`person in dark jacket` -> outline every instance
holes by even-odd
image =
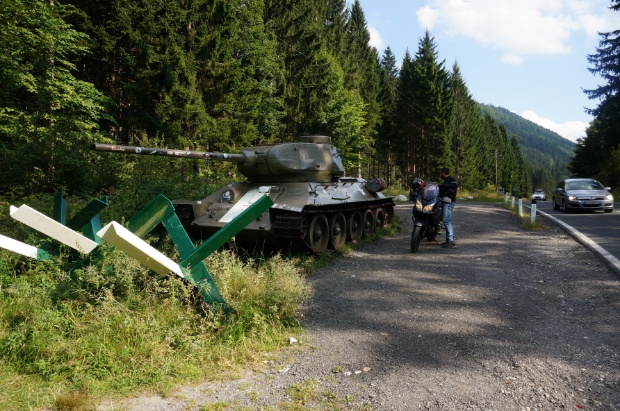
[[[446,230],[446,242],[442,243],[442,247],[447,248],[456,246],[454,231],[451,222],[451,214],[455,205],[456,195],[458,184],[455,177],[450,176],[448,168],[442,168],[440,171],[440,176],[444,179],[443,183],[439,185],[439,196],[446,196],[450,198],[452,203],[443,205],[442,219]]]

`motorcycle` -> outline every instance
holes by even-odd
[[[415,179],[412,184],[412,189],[410,193],[410,200],[414,203],[413,212],[413,217],[414,225],[411,238],[411,253],[417,253],[422,239],[426,237],[428,241],[435,241],[442,227],[442,222],[441,218],[444,204],[452,203],[450,197],[439,197],[439,188],[438,184],[431,182],[424,183],[421,179]]]

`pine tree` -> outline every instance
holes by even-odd
[[[416,92],[414,103],[418,109],[415,118],[422,129],[420,141],[423,155],[423,169],[428,179],[438,173],[438,166],[451,168],[454,162],[450,131],[451,125],[453,105],[452,97],[449,91],[449,76],[444,67],[445,61],[439,62],[434,39],[427,30],[424,37],[420,40],[419,47],[414,60],[414,85]]]
[[[284,71],[284,82],[280,83],[279,94],[283,98],[285,115],[283,139],[292,139],[301,134],[313,132],[314,120],[314,115],[325,108],[329,101],[329,96],[323,91],[329,86],[325,81],[325,71],[330,69],[324,57],[323,51],[329,47],[329,34],[325,29],[325,21],[327,10],[326,1],[292,0],[266,0],[264,17],[265,25],[270,28],[277,40],[277,54],[283,57]]]
[[[512,187],[519,178],[519,172],[516,158],[515,157],[514,149],[511,144],[506,127],[502,122],[499,126],[499,140],[496,145],[498,158],[497,160],[499,177],[498,175],[499,187],[505,188]]]
[[[322,37],[324,45],[338,60],[342,67],[347,59],[347,55],[346,32],[349,19],[349,12],[345,0],[326,0],[324,19],[324,31],[325,35]]]
[[[389,46],[385,49],[381,62],[381,68],[380,75],[381,89],[378,97],[381,107],[381,122],[375,142],[378,157],[383,160],[385,167],[385,171],[384,175],[388,186],[392,184],[393,163],[392,154],[397,137],[398,132],[398,128],[396,116],[398,95],[397,94],[398,70],[395,56]]]
[[[518,196],[528,196],[532,191],[531,181],[528,169],[527,164],[522,154],[520,146],[517,138],[514,134],[511,139],[510,144],[512,146],[513,154],[515,161],[516,179],[514,180],[515,184],[513,185],[518,188],[517,193]]]
[[[399,180],[404,180],[407,187],[413,178],[422,176],[418,161],[419,144],[417,144],[418,140],[418,135],[420,128],[414,124],[414,116],[417,112],[412,104],[416,95],[414,72],[414,62],[408,50],[406,50],[402,63],[397,86],[398,93],[397,98],[396,122],[397,126],[396,140],[394,143],[395,152],[399,154],[395,158],[395,162],[399,169]]]
[[[589,70],[594,74],[600,75],[607,83],[592,90],[584,90],[588,98],[600,100],[597,108],[585,110],[596,117],[595,126],[591,125],[586,134],[586,138],[579,142],[569,168],[577,176],[597,177],[607,184],[612,183],[606,176],[614,173],[601,173],[603,169],[609,170],[613,168],[612,152],[620,149],[620,135],[617,130],[620,129],[620,67],[617,63],[620,59],[620,30],[600,34],[601,38],[595,54],[588,55],[588,62],[593,65]],[[610,8],[616,11],[620,11],[620,0],[612,0]],[[595,153],[598,149],[602,149],[600,153]]]
[[[347,88],[357,90],[365,105],[365,124],[364,131],[371,145],[380,121],[380,108],[377,99],[379,92],[379,61],[377,49],[369,45],[370,37],[364,13],[359,0],[355,0],[351,7],[350,14],[347,26],[346,47],[348,58],[344,66],[346,75],[345,82]],[[360,152],[360,169],[357,176],[361,176],[361,171],[367,169],[362,163],[362,158],[364,154]],[[371,150],[370,146],[365,150],[370,154]]]
[[[90,83],[78,79],[74,76],[76,67],[70,60],[75,55],[88,54],[88,49],[83,44],[88,38],[66,23],[60,16],[76,12],[73,8],[40,0],[10,0],[1,6],[0,19],[0,99],[0,165],[2,172],[0,191],[22,188],[30,192],[53,191],[60,187],[78,190],[87,190],[97,186],[109,174],[104,170],[100,169],[92,162],[93,156],[90,148],[93,142],[106,141],[108,136],[99,128],[99,121],[110,118],[106,112],[112,103]]]
[[[92,55],[84,56],[79,63],[82,77],[94,83],[116,102],[115,125],[110,125],[110,130],[117,140],[127,143],[139,141],[143,136],[158,137],[165,145],[201,147],[224,150],[238,149],[254,141],[271,139],[279,133],[281,112],[277,89],[282,77],[282,69],[275,50],[275,39],[265,29],[262,18],[264,10],[263,3],[258,0],[251,2],[208,0],[191,0],[184,2],[171,2],[147,0],[130,0],[123,2],[111,2],[100,0],[70,0],[84,12],[70,21],[91,36]]]
[[[466,188],[477,188],[477,182],[481,180],[479,169],[477,162],[476,142],[483,133],[481,121],[481,116],[476,103],[470,93],[466,85],[457,62],[455,62],[450,77],[450,89],[454,103],[454,123],[452,140],[455,155],[454,166],[454,175],[462,186]]]

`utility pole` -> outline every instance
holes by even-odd
[[[498,158],[500,158],[503,156],[498,156],[498,151],[496,147],[495,152],[495,156],[496,180],[495,184],[496,192],[497,194],[498,186]]]

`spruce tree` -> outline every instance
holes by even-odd
[[[385,168],[384,176],[388,186],[392,184],[393,162],[392,155],[398,132],[398,127],[396,115],[398,95],[397,89],[398,75],[398,70],[395,56],[388,45],[385,50],[381,60],[380,80],[381,84],[380,92],[378,98],[381,108],[381,123],[375,141],[375,146],[379,157]]]
[[[414,72],[414,62],[408,50],[406,50],[402,63],[397,86],[398,93],[397,98],[396,122],[397,126],[396,140],[394,143],[395,155],[395,163],[399,169],[399,178],[401,182],[408,186],[410,181],[416,177],[424,177],[421,173],[418,152],[419,152],[418,135],[421,128],[414,123],[415,119],[414,116],[417,112],[412,104],[416,94]]]
[[[519,180],[520,172],[515,155],[506,127],[502,122],[498,127],[499,133],[499,140],[496,145],[498,158],[497,160],[498,168],[498,187],[508,188],[514,186],[517,181]]]
[[[531,181],[526,161],[522,154],[520,145],[516,136],[513,135],[510,142],[513,152],[516,173],[515,184],[518,188],[517,193],[518,196],[528,196],[532,191]]]
[[[414,78],[415,96],[413,100],[416,112],[416,122],[422,130],[420,140],[423,156],[423,168],[425,175],[429,178],[438,174],[438,167],[451,167],[454,163],[454,153],[452,149],[451,138],[452,115],[453,105],[452,96],[449,91],[449,76],[444,67],[445,61],[439,61],[434,39],[427,30],[419,43],[419,47],[414,60]]]
[[[477,187],[476,182],[481,180],[479,168],[477,163],[478,157],[476,151],[476,142],[481,136],[483,132],[481,121],[481,116],[476,103],[470,93],[462,76],[457,62],[455,62],[450,75],[450,90],[454,104],[454,125],[452,131],[452,139],[455,156],[454,165],[454,175],[462,186],[466,188],[472,188]]]
[[[279,133],[281,109],[277,88],[282,78],[282,70],[275,48],[275,38],[266,31],[262,18],[264,10],[262,1],[247,3],[234,0],[191,0],[184,2],[171,2],[147,0],[129,0],[122,2],[111,2],[100,0],[69,0],[83,12],[69,21],[91,36],[89,44],[94,53],[80,58],[81,77],[94,83],[116,102],[115,125],[108,125],[116,140],[126,143],[136,143],[146,136],[162,140],[160,144],[227,150],[238,149],[254,141],[269,140]]]
[[[590,126],[584,139],[579,142],[569,168],[577,176],[583,176],[599,178],[606,184],[612,184],[606,176],[615,174],[607,172],[603,173],[603,169],[613,169],[614,163],[611,153],[615,150],[620,150],[620,108],[620,66],[618,62],[620,58],[620,30],[617,30],[600,34],[601,38],[595,54],[588,55],[588,62],[593,65],[589,69],[592,73],[601,76],[607,83],[591,90],[584,90],[589,99],[599,100],[598,107],[585,110],[596,117],[595,126]],[[620,0],[612,0],[610,8],[616,11],[620,11]],[[596,155],[595,151],[602,148],[601,152]]]
[[[380,120],[380,108],[377,99],[379,92],[379,59],[377,50],[369,45],[370,37],[364,13],[359,0],[355,0],[351,7],[346,32],[346,47],[348,58],[344,66],[346,75],[346,88],[357,90],[365,105],[365,124],[364,131],[371,144]],[[368,163],[362,160],[364,153],[360,152],[360,177],[362,168],[366,171]],[[367,153],[371,153],[371,147],[366,147]]]
[[[91,84],[75,77],[77,66],[70,60],[76,55],[88,55],[89,51],[83,44],[89,39],[62,20],[62,16],[75,13],[74,8],[39,0],[10,0],[0,6],[0,95],[0,167],[2,171],[0,182],[0,192],[24,190],[21,194],[44,191],[52,192],[61,187],[76,190],[86,190],[98,188],[108,175],[109,169],[99,167],[93,163],[92,142],[109,142],[107,135],[99,126],[99,122],[111,118],[107,113],[113,103]]]
[[[277,52],[283,59],[285,80],[281,83],[278,91],[283,100],[285,114],[283,139],[292,139],[298,135],[306,133],[313,133],[314,115],[325,107],[329,102],[329,96],[324,92],[329,85],[325,81],[325,71],[330,70],[322,52],[328,47],[329,35],[325,30],[326,1],[292,0],[265,0],[264,24],[271,29],[277,40]]]

